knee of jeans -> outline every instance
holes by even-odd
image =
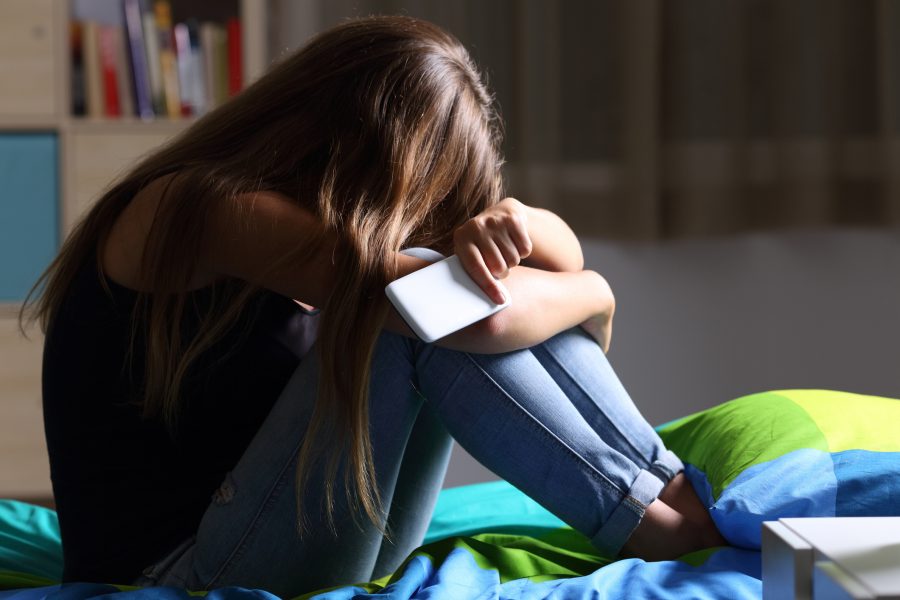
[[[414,362],[414,358],[417,354],[420,346],[425,344],[419,340],[413,339],[400,334],[382,330],[377,340],[373,360],[373,364],[378,360],[386,360],[389,362],[393,360],[397,357],[401,357],[406,362]]]
[[[212,503],[218,506],[229,504],[234,499],[237,489],[231,472],[227,472],[223,481],[213,494],[211,499]]]

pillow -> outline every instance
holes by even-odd
[[[724,536],[732,545],[759,549],[761,522],[785,517],[900,516],[900,400],[823,390],[789,390],[762,393],[743,397],[657,428],[664,441],[686,464],[686,474]]]

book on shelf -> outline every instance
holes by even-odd
[[[114,50],[115,70],[117,78],[120,109],[121,115],[136,115],[132,69],[128,54],[125,31],[123,27],[110,27],[111,34],[114,44]]]
[[[237,94],[242,88],[242,63],[241,32],[240,23],[237,18],[231,18],[226,22],[227,34],[228,72],[228,88],[229,96]]]
[[[71,62],[71,70],[70,74],[71,86],[71,110],[73,115],[78,116],[84,116],[86,113],[86,97],[82,37],[82,27],[80,22],[72,21],[69,28],[69,43]]]
[[[165,111],[170,118],[177,118],[181,116],[181,100],[174,42],[174,36],[171,13],[171,7],[167,1],[157,0],[154,4],[154,11],[157,34],[159,38],[159,53]]]
[[[97,30],[99,41],[100,62],[102,78],[104,115],[108,117],[118,117],[122,114],[120,105],[119,92],[119,86],[117,72],[118,68],[116,54],[118,50],[116,46],[116,27],[108,25],[100,25]]]
[[[225,29],[220,23],[202,23],[200,29],[201,51],[204,57],[206,90],[208,99],[213,106],[224,102],[228,97],[228,74],[227,35]]]
[[[136,117],[147,120],[157,118],[175,119],[201,115],[240,91],[243,85],[241,22],[236,16],[222,23],[187,18],[175,23],[170,0],[108,0],[110,14],[97,14],[96,10],[85,16],[79,14],[79,1],[75,0],[69,39],[73,115],[112,119],[123,117]]]
[[[154,115],[149,77],[149,70],[146,46],[144,42],[142,15],[140,0],[124,0],[124,19],[130,65],[132,69],[136,115],[143,119],[152,119]]]
[[[187,116],[193,114],[197,107],[193,82],[196,76],[194,68],[192,48],[190,40],[190,32],[186,23],[177,23],[173,29],[180,94],[180,111],[182,115]]]
[[[216,103],[217,105],[227,100],[229,96],[229,81],[228,38],[227,31],[223,25],[217,25],[216,32],[216,43],[213,49],[216,74]]]
[[[211,106],[217,104],[217,92],[216,77],[217,73],[215,59],[215,51],[218,24],[210,23],[203,23],[199,25],[198,32],[200,40],[200,52],[203,74],[204,88],[206,91],[206,98]]]
[[[165,100],[163,88],[159,39],[155,15],[148,3],[141,1],[142,11],[141,17],[143,30],[143,38],[146,48],[152,105],[155,115],[161,116],[165,114]]]
[[[81,27],[82,53],[84,64],[85,95],[86,115],[92,117],[99,118],[104,116],[104,98],[99,42],[99,26],[97,22],[88,21],[83,23]]]

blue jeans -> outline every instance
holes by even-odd
[[[325,587],[371,580],[391,572],[422,542],[448,464],[452,437],[477,459],[592,540],[597,548],[611,556],[618,553],[665,484],[684,467],[638,412],[598,345],[578,327],[533,348],[500,355],[477,355],[448,350],[389,333],[380,334],[372,364],[370,384],[370,429],[378,485],[386,509],[389,540],[364,516],[351,511],[338,482],[335,512],[336,536],[324,522],[310,523],[310,531],[301,539],[296,532],[295,462],[314,404],[318,363],[311,352],[302,362],[238,464],[223,483],[201,521],[197,535],[149,570],[137,583],[203,589],[232,585],[262,588],[285,597]],[[304,490],[306,507],[319,507],[321,490],[314,485]]]

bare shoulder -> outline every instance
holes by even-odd
[[[202,287],[224,277],[238,278],[274,291],[312,306],[323,306],[333,285],[335,259],[337,251],[337,235],[325,231],[316,215],[295,200],[272,191],[259,191],[216,202],[204,215],[204,228],[196,273],[189,289]],[[101,252],[104,269],[110,279],[131,289],[141,289],[140,271],[144,250],[158,209],[175,174],[156,179],[138,193],[118,218]],[[316,240],[314,247],[307,243]]]
[[[169,174],[155,180],[139,191],[117,218],[103,247],[100,251],[100,258],[105,274],[115,282],[133,289],[141,289],[140,270],[144,249],[158,206],[165,191],[175,174]],[[201,280],[196,287],[204,285]]]
[[[297,201],[272,191],[260,191],[237,196],[232,203],[223,203],[222,210],[213,211],[207,224],[207,234],[201,259],[206,271],[216,276],[235,277],[261,286],[311,306],[323,306],[330,293],[335,277],[335,264],[339,252],[338,235],[332,231],[327,231],[316,214],[304,207]]]

